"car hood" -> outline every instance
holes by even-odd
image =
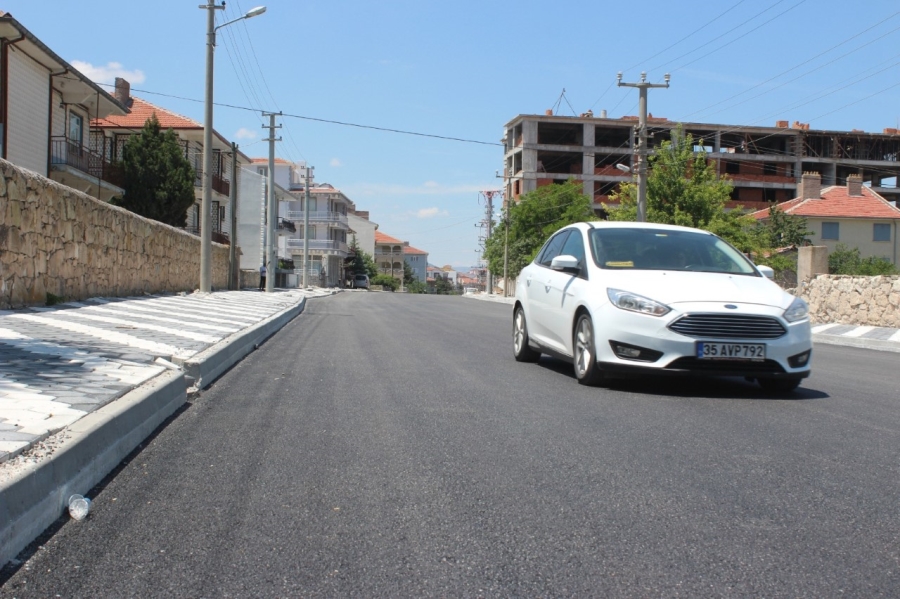
[[[769,279],[764,277],[718,273],[667,271],[628,271],[611,273],[607,286],[635,293],[669,305],[687,302],[727,302],[756,304],[783,308],[787,308],[794,298]]]

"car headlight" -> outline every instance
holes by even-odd
[[[803,319],[807,317],[809,312],[808,305],[802,298],[796,298],[787,310],[785,310],[784,315],[785,320],[792,323]]]
[[[669,307],[651,299],[626,291],[609,288],[607,290],[608,296],[612,304],[618,308],[629,311],[636,312],[653,316],[663,316],[672,310]]]

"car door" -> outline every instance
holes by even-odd
[[[547,328],[547,342],[563,354],[572,355],[572,325],[576,308],[575,301],[586,282],[585,247],[582,231],[573,229],[560,250],[558,256],[574,256],[578,261],[580,272],[575,273],[550,269],[546,293],[545,323]]]
[[[545,245],[534,262],[524,271],[526,300],[528,309],[527,322],[529,333],[537,342],[557,349],[558,343],[549,343],[547,320],[549,316],[549,301],[548,294],[553,271],[549,268],[553,258],[558,256],[569,234],[569,230],[564,230],[555,234]]]

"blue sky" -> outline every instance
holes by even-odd
[[[265,2],[267,13],[219,30],[215,69],[215,102],[244,108],[215,107],[215,128],[251,156],[268,156],[261,110],[283,111],[277,156],[294,161],[306,160],[316,167],[316,179],[342,189],[384,231],[430,253],[431,263],[467,266],[478,262],[478,221],[485,215],[478,191],[501,188],[495,172],[502,167],[502,126],[518,114],[541,114],[550,107],[562,115],[607,109],[610,117],[637,114],[637,90],[615,87],[616,72],[635,82],[643,69],[654,82],[671,72],[671,88],[650,91],[649,112],[678,121],[771,126],[777,120],[809,122],[812,128],[875,131],[900,125],[900,4],[893,0],[761,0],[604,2],[583,0],[460,0],[440,3],[423,0],[229,0],[220,23]],[[133,94],[202,122],[203,114],[206,15],[198,0],[115,1],[107,0],[0,0],[0,8],[12,14],[55,52],[102,84],[122,75],[131,81]],[[310,119],[342,122],[483,142],[471,143],[340,125]]]

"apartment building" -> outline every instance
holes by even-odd
[[[123,193],[121,170],[97,149],[98,132],[89,125],[93,118],[127,115],[128,108],[61,58],[12,16],[0,10],[0,157],[20,166],[104,201]]]
[[[777,121],[774,127],[754,127],[718,124],[682,123],[685,133],[693,136],[696,151],[705,151],[720,175],[728,175],[734,186],[730,206],[742,205],[748,209],[763,209],[773,203],[787,201],[797,196],[803,172],[818,172],[825,186],[844,185],[849,175],[858,175],[865,185],[889,201],[900,199],[896,178],[900,172],[900,136],[897,129],[886,129],[882,132],[812,130],[805,123]],[[636,166],[637,117],[597,118],[587,115],[571,117],[548,115],[520,115],[505,124],[504,186],[507,198],[516,198],[541,186],[563,182],[571,178],[583,182],[584,193],[592,198],[598,210],[620,183],[631,180],[632,175],[616,165],[630,168]],[[670,138],[671,131],[680,124],[663,118],[650,117],[648,121],[650,150]]]
[[[121,104],[129,109],[128,114],[107,116],[91,120],[93,150],[108,161],[114,163],[121,160],[123,148],[131,136],[140,133],[146,122],[155,114],[163,131],[172,129],[178,137],[185,157],[193,167],[195,173],[194,186],[195,203],[187,210],[185,230],[199,236],[203,185],[203,125],[189,118],[131,95],[128,81],[116,77],[114,97]],[[232,171],[239,173],[242,165],[249,163],[249,158],[239,151],[233,156],[231,142],[214,130],[212,151],[211,218],[213,242],[229,243],[231,235],[231,201]],[[236,159],[238,168],[232,169],[232,163]]]

